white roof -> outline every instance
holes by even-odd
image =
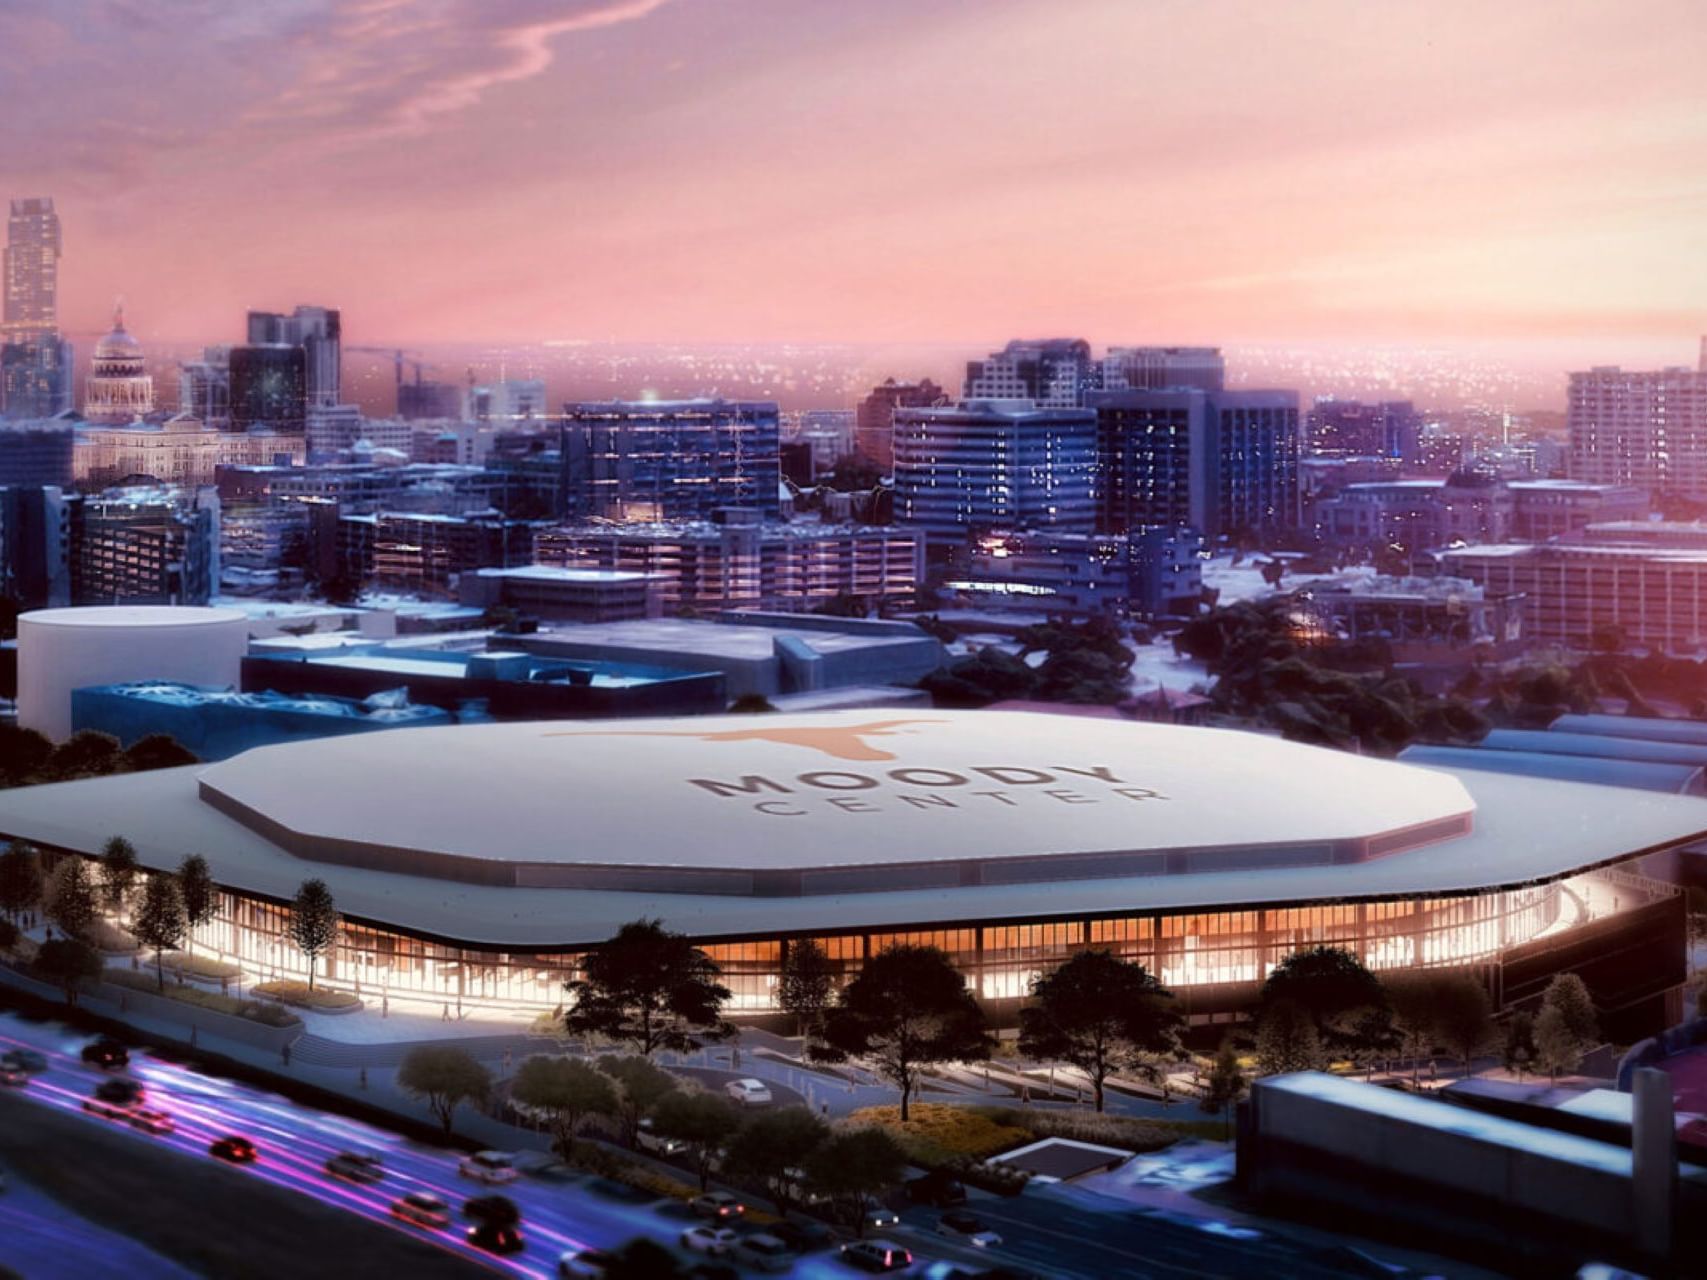
[[[235,608],[211,607],[123,605],[72,607],[37,610],[22,614],[19,621],[41,626],[64,627],[100,627],[129,628],[227,625],[247,622],[246,614]]]

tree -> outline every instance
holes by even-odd
[[[40,901],[43,890],[43,879],[38,858],[32,847],[21,842],[14,842],[0,858],[0,910],[13,920],[20,914],[32,908]]]
[[[524,1060],[518,1068],[511,1086],[511,1097],[517,1103],[546,1114],[552,1127],[555,1147],[561,1156],[568,1157],[581,1124],[589,1115],[614,1113],[617,1106],[617,1092],[610,1078],[582,1060],[558,1056],[533,1055]]]
[[[1415,971],[1393,975],[1383,980],[1393,1018],[1397,1052],[1411,1063],[1413,1085],[1418,1081],[1420,1059],[1432,1055],[1437,1043],[1436,1034],[1438,1024],[1435,999],[1436,975],[1428,971]]]
[[[640,1120],[652,1112],[662,1100],[678,1088],[675,1078],[645,1057],[605,1055],[598,1059],[597,1068],[617,1083],[620,1089],[617,1105],[617,1115],[625,1143],[632,1148],[635,1144]]]
[[[720,1015],[731,992],[717,981],[720,969],[707,955],[681,935],[664,930],[658,922],[643,919],[624,925],[612,940],[586,957],[583,978],[565,984],[573,1000],[564,1018],[569,1033],[598,1036],[632,1045],[648,1058],[659,1049],[687,1052],[699,1047],[702,1039],[725,1039],[735,1030]]]
[[[420,1045],[407,1053],[399,1066],[397,1084],[403,1091],[424,1101],[440,1122],[446,1135],[451,1135],[454,1113],[458,1105],[467,1101],[481,1102],[490,1095],[492,1081],[488,1070],[456,1046]]]
[[[200,855],[188,855],[181,862],[177,874],[179,890],[184,909],[187,934],[193,934],[196,929],[212,920],[217,913],[218,899],[217,890],[212,881],[207,861]]]
[[[1543,1011],[1548,1008],[1558,1009],[1570,1031],[1583,1045],[1585,1052],[1600,1042],[1600,1032],[1594,1003],[1586,985],[1580,976],[1574,973],[1560,973],[1551,980],[1543,996]]]
[[[154,949],[156,954],[158,988],[163,991],[163,950],[181,947],[187,930],[186,913],[179,889],[173,877],[163,874],[148,876],[144,886],[143,899],[132,923],[133,930],[141,943]]]
[[[783,1212],[791,1208],[799,1189],[800,1176],[813,1152],[827,1140],[830,1134],[829,1127],[806,1107],[792,1106],[756,1112],[738,1131],[729,1145],[725,1168],[729,1173],[753,1179],[762,1185]]]
[[[199,764],[199,758],[168,734],[150,734],[141,738],[124,751],[120,763],[126,772],[139,772]]]
[[[1469,1077],[1473,1058],[1488,1049],[1497,1036],[1493,1005],[1485,986],[1468,973],[1447,974],[1439,985],[1435,1013],[1437,1034],[1440,1043],[1461,1060],[1464,1077]]]
[[[815,1191],[829,1198],[845,1221],[851,1223],[863,1235],[865,1201],[868,1196],[880,1195],[899,1181],[906,1166],[906,1154],[894,1138],[884,1129],[864,1128],[835,1134],[808,1155],[804,1170],[808,1182]]]
[[[96,980],[102,975],[102,962],[98,953],[86,943],[73,937],[49,939],[38,948],[33,967],[39,977],[62,988],[68,1006],[75,1007],[77,1002],[77,990],[82,983]]]
[[[81,857],[72,856],[64,859],[56,870],[48,894],[47,915],[69,938],[86,939],[98,917],[97,897],[85,862]]]
[[[1392,1043],[1391,1014],[1384,989],[1370,971],[1351,953],[1339,947],[1318,946],[1292,954],[1270,973],[1259,994],[1259,1015],[1277,1002],[1289,1002],[1309,1016],[1321,1046],[1327,1049],[1355,1052]]]
[[[749,692],[741,695],[734,700],[727,709],[729,714],[763,714],[777,711],[775,705],[761,693]]]
[[[987,1059],[993,1047],[982,1012],[947,955],[935,947],[906,945],[890,947],[871,959],[843,990],[839,1002],[825,1017],[823,1043],[812,1046],[812,1056],[832,1062],[852,1056],[870,1058],[879,1074],[900,1088],[901,1122],[909,1120],[909,1105],[921,1068],[936,1062]]]
[[[302,882],[295,898],[287,928],[287,936],[307,960],[310,991],[314,988],[316,962],[320,956],[330,951],[337,938],[339,918],[332,894],[323,880],[312,878]]]
[[[703,1191],[707,1189],[712,1165],[722,1144],[740,1127],[740,1116],[729,1102],[720,1096],[704,1092],[687,1092],[676,1090],[663,1097],[654,1109],[652,1122],[660,1134],[678,1139],[687,1144]]]
[[[115,835],[107,840],[101,853],[101,895],[104,906],[111,913],[122,916],[140,871],[134,846],[124,837]]]
[[[1120,1070],[1139,1067],[1143,1056],[1176,1052],[1185,1021],[1173,1007],[1172,994],[1140,964],[1120,959],[1105,949],[1080,951],[1052,971],[1034,980],[1031,1004],[1020,1011],[1019,1050],[1034,1057],[1064,1061],[1084,1072],[1091,1080],[1096,1112],[1104,1111],[1106,1078]]]
[[[1575,1072],[1587,1047],[1572,1027],[1568,1017],[1560,1007],[1544,1005],[1534,1024],[1535,1061],[1538,1069],[1547,1073],[1554,1082],[1563,1074]]]
[[[116,771],[120,762],[120,745],[116,737],[96,731],[84,730],[74,734],[64,742],[52,748],[40,772],[47,781],[62,781],[109,775]]]
[[[1525,1011],[1518,1011],[1511,1016],[1505,1027],[1502,1039],[1502,1063],[1506,1069],[1515,1073],[1521,1081],[1524,1070],[1536,1060],[1535,1021],[1532,1015]]]
[[[1325,1064],[1325,1056],[1315,1024],[1306,1010],[1292,1000],[1279,1000],[1269,1004],[1260,1017],[1257,1028],[1256,1049],[1259,1068],[1265,1075],[1299,1071],[1320,1070]]]
[[[2,726],[0,730],[0,784],[8,787],[20,785],[33,780],[42,772],[53,750],[52,742],[36,730],[19,728],[15,726]]]
[[[684,1274],[680,1263],[668,1249],[652,1240],[641,1237],[631,1241],[616,1251],[613,1260],[605,1265],[602,1273],[606,1280],[676,1280]]]
[[[781,1008],[795,1016],[797,1034],[809,1034],[816,1030],[834,998],[834,972],[823,947],[812,939],[794,939],[787,942],[777,986],[777,999]]]
[[[1199,1103],[1200,1109],[1207,1114],[1221,1113],[1224,1123],[1224,1133],[1230,1135],[1230,1110],[1244,1095],[1249,1085],[1232,1041],[1229,1036],[1223,1040],[1204,1085],[1204,1091]]]

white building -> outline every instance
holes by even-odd
[[[1707,372],[1679,367],[1650,372],[1628,371],[1615,367],[1599,367],[1570,375],[1568,413],[1571,476],[1575,479],[1610,485],[1632,485],[1698,499],[1707,498]]]
[[[123,308],[121,304],[115,311],[113,330],[98,341],[93,353],[92,370],[86,382],[84,417],[93,423],[118,424],[133,422],[152,412],[155,406],[152,376],[147,374],[141,345],[125,329]]]

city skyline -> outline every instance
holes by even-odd
[[[1587,351],[1603,339],[1672,364],[1700,325],[1698,159],[1707,143],[1696,65],[1707,23],[1692,5],[1659,5],[1640,26],[1604,9],[1515,4],[1477,22],[1328,1],[1290,6],[1081,4],[1067,23],[1055,8],[1023,3],[836,6],[641,0],[319,4],[292,15],[209,1],[167,8],[88,0],[44,12],[0,11],[0,69],[16,87],[0,155],[15,195],[55,195],[65,227],[61,320],[67,332],[97,331],[116,294],[127,295],[152,340],[230,340],[244,311],[325,298],[375,341],[473,340],[971,342],[1017,332],[1119,341],[1531,341]],[[138,94],[134,69],[144,67],[177,83],[174,94]],[[82,86],[71,98],[48,91],[47,74]]]

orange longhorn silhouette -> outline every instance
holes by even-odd
[[[765,741],[819,751],[836,759],[852,761],[888,761],[897,758],[894,754],[869,745],[864,738],[894,735],[902,726],[945,723],[939,720],[925,719],[897,719],[871,722],[853,726],[815,726],[758,728],[705,733],[685,731],[603,731],[546,733],[546,737],[583,736],[651,736],[696,738],[708,742],[734,742]]]

